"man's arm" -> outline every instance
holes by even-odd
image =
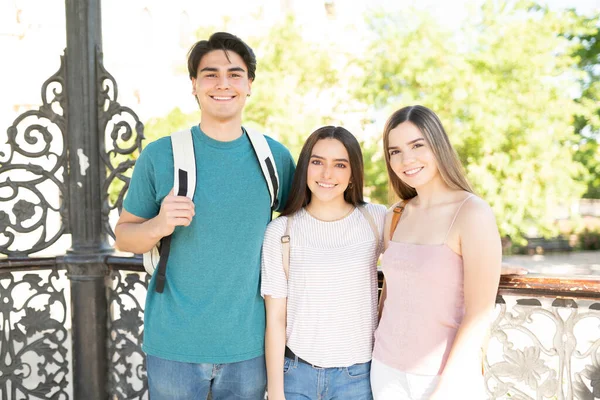
[[[115,228],[115,237],[116,235],[115,247],[121,250],[141,254],[151,250],[154,245],[162,238],[171,234],[174,230],[176,226],[189,226],[195,213],[193,202],[188,198],[184,196],[175,196],[172,190],[169,195],[163,200],[159,213],[156,217],[149,219],[145,219],[123,210]]]

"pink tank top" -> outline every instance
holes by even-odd
[[[459,327],[464,316],[463,259],[446,245],[446,239],[462,205],[472,196],[468,196],[458,208],[443,243],[438,245],[424,245],[389,241],[389,246],[383,255],[382,267],[386,280],[387,293],[382,317],[375,334],[374,358],[391,367],[407,373],[426,375],[438,375],[442,373]]]

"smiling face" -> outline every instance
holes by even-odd
[[[390,157],[390,165],[395,174],[407,185],[416,189],[436,180],[441,179],[436,158],[425,138],[420,130],[411,121],[407,121],[400,124],[390,131],[388,152]]]
[[[239,119],[240,120],[247,96],[250,94],[252,81],[248,77],[247,68],[242,58],[236,53],[232,51],[213,50],[202,57],[198,66],[197,78],[192,78],[193,92],[201,106],[203,122],[226,122]]]
[[[352,170],[351,170],[348,152],[342,142],[336,139],[322,139],[317,141],[312,150],[307,171],[307,185],[312,194],[311,201],[328,202],[340,202],[340,205],[345,202],[344,197],[344,193],[350,182]]]

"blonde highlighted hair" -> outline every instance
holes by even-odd
[[[390,185],[397,196],[404,201],[417,196],[416,190],[403,182],[392,169],[390,164],[389,143],[389,136],[391,131],[403,122],[409,121],[419,129],[434,154],[440,174],[444,182],[452,189],[462,190],[474,193],[465,175],[464,169],[437,115],[429,109],[420,105],[415,105],[402,108],[393,113],[386,122],[383,135],[383,147]]]

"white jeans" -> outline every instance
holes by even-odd
[[[371,366],[371,386],[374,400],[427,400],[436,387],[439,380],[439,375],[424,375],[408,374],[388,366],[373,358]]]

